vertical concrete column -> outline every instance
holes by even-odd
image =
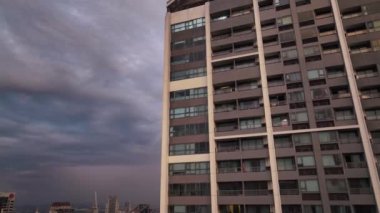
[[[280,191],[278,174],[276,156],[274,141],[273,130],[271,116],[271,112],[269,95],[267,78],[266,71],[265,59],[263,43],[260,17],[260,13],[259,9],[258,0],[253,0],[253,4],[255,24],[257,43],[258,47],[260,70],[263,98],[265,117],[266,127],[268,144],[269,158],[270,164],[273,193],[275,213],[282,213]]]
[[[369,171],[372,187],[377,207],[377,211],[380,212],[380,185],[379,176],[377,172],[376,163],[370,140],[370,136],[367,127],[363,110],[355,77],[354,71],[346,38],[338,2],[337,0],[331,0],[332,7],[339,39],[343,57],[348,80],[353,101],[358,124],[359,124],[360,133],[363,146]]]
[[[210,173],[210,185],[211,193],[210,191],[211,201],[211,213],[218,213],[218,207],[217,198],[218,194],[216,172],[217,172],[216,163],[216,150],[215,133],[214,110],[213,90],[212,69],[212,55],[211,42],[210,9],[210,3],[206,1],[205,6],[205,25],[206,47],[206,54],[207,82],[208,104],[208,117],[209,139]]]
[[[170,29],[171,21],[171,14],[167,13],[165,20],[164,45],[164,61],[163,84],[163,98],[162,116],[161,151],[161,169],[160,192],[160,212],[164,213],[168,212],[168,167],[168,160],[169,152],[168,154],[169,146],[169,116],[170,100],[169,96],[170,72],[170,38],[171,33]]]

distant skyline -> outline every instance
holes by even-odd
[[[156,207],[159,203],[159,173],[162,67],[162,47],[165,0],[84,0],[80,1],[74,0],[0,0],[0,103],[0,191],[16,191],[16,206],[34,204],[47,204],[56,201],[69,201],[73,203],[92,203],[94,190],[98,192],[99,205],[103,205],[109,195],[118,195],[122,204],[126,200],[136,203],[148,203]]]

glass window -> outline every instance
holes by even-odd
[[[323,211],[322,206],[318,205],[304,205],[304,213],[323,213]]]
[[[302,180],[300,181],[299,182],[299,187],[301,192],[319,192],[319,185],[317,180]]]
[[[181,144],[170,145],[169,150],[169,155],[171,156],[180,155],[199,154],[208,153],[209,151],[209,143],[207,142],[203,142],[199,143]]]
[[[318,133],[319,137],[319,140],[321,144],[329,143],[333,143],[337,142],[337,136],[335,131],[330,131],[328,132],[322,132]]]
[[[308,122],[308,115],[306,111],[304,112],[295,112],[291,113],[291,119],[292,123],[307,122]]]
[[[301,73],[297,72],[293,73],[286,74],[286,82],[289,83],[302,81],[301,77]]]
[[[314,156],[300,156],[298,157],[297,158],[297,163],[298,167],[315,167],[315,161]]]
[[[203,97],[207,97],[207,88],[205,87],[201,88],[197,88],[185,90],[174,91],[170,93],[170,100],[173,101],[182,100],[199,98]]]
[[[304,102],[304,92],[302,91],[297,91],[295,92],[289,93],[289,99],[290,103]]]
[[[208,132],[208,127],[207,123],[201,123],[199,124],[189,124],[185,125],[171,126],[170,129],[170,137],[174,137],[183,136],[200,134],[204,134]]]
[[[241,139],[242,148],[243,150],[247,150],[260,149],[264,147],[263,139],[261,138],[243,138],[245,139]]]
[[[285,59],[283,60],[294,59],[298,57],[298,53],[296,49],[292,49],[294,50],[290,50],[282,51],[282,58]]]
[[[325,73],[323,69],[318,69],[316,70],[309,70],[308,73],[308,79],[311,80],[316,80],[325,78]]]
[[[342,193],[347,192],[347,188],[346,183],[344,179],[329,179],[325,181],[327,182],[326,183],[327,187],[329,193]]]
[[[309,47],[305,47],[304,49],[304,53],[305,57],[320,55],[320,50],[319,46],[313,46]]]
[[[191,117],[203,115],[207,113],[207,106],[205,105],[199,105],[201,106],[187,107],[183,108],[179,108],[171,109],[170,112],[170,118],[173,119],[178,118]]]
[[[380,118],[380,109],[371,109],[373,110],[368,110],[364,111],[366,112],[366,119],[369,120],[379,120]]]
[[[308,133],[304,133],[300,134],[297,134],[293,135],[293,141],[296,146],[299,145],[308,145],[312,144],[311,135]]]
[[[351,213],[351,211],[350,206],[340,206],[334,205],[336,206],[331,206],[331,213]]]
[[[291,170],[295,170],[295,162],[294,158],[278,158],[277,161],[277,166],[279,171]]]
[[[316,89],[312,89],[311,91],[311,95],[313,100],[319,100],[329,98],[329,90],[326,88],[318,88]]]
[[[316,121],[320,121],[333,120],[333,114],[331,109],[330,108],[327,108],[323,109],[318,109],[314,110],[315,114]]]
[[[169,164],[169,174],[170,176],[181,175],[196,175],[209,174],[209,162],[198,162],[196,163],[183,163]]]
[[[260,118],[255,118],[253,119],[244,119],[240,120],[240,129],[247,129],[258,128],[262,127],[262,119]]]
[[[322,156],[322,163],[324,167],[333,167],[340,166],[341,164],[341,159],[339,155],[335,154],[336,155],[326,155]]]
[[[340,110],[336,110],[335,113],[336,120],[351,120],[355,119],[355,115],[352,109],[338,109]]]
[[[178,32],[186,30],[195,28],[204,26],[205,24],[205,19],[204,17],[193,20],[176,24],[171,25],[171,29],[172,33]]]
[[[174,81],[187,79],[192,78],[201,77],[206,75],[206,68],[204,67],[200,68],[186,70],[173,72],[170,73],[170,77],[171,81]]]
[[[290,16],[286,16],[284,17],[278,18],[277,21],[278,26],[282,26],[291,25],[292,23],[292,17]]]
[[[283,114],[285,115],[273,115],[272,118],[272,126],[275,127],[284,126],[288,126],[289,124],[289,119],[287,114]]]

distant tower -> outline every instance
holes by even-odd
[[[105,213],[119,213],[119,202],[117,196],[109,196],[108,201],[106,205]]]
[[[92,209],[92,213],[98,213],[98,205],[97,196],[97,192],[94,192],[94,201]]]
[[[13,192],[0,192],[0,212],[3,213],[14,213],[15,211],[14,205],[15,199],[15,193]]]

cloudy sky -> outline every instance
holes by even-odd
[[[162,47],[165,0],[0,0],[0,175],[0,191],[16,191],[18,205],[47,203],[58,200],[66,200],[76,203],[91,202],[93,191],[98,191],[99,203],[104,203],[108,195],[116,194],[123,200],[128,199],[135,203],[140,202],[147,202],[155,205],[159,204],[159,174],[161,97],[162,75]]]

